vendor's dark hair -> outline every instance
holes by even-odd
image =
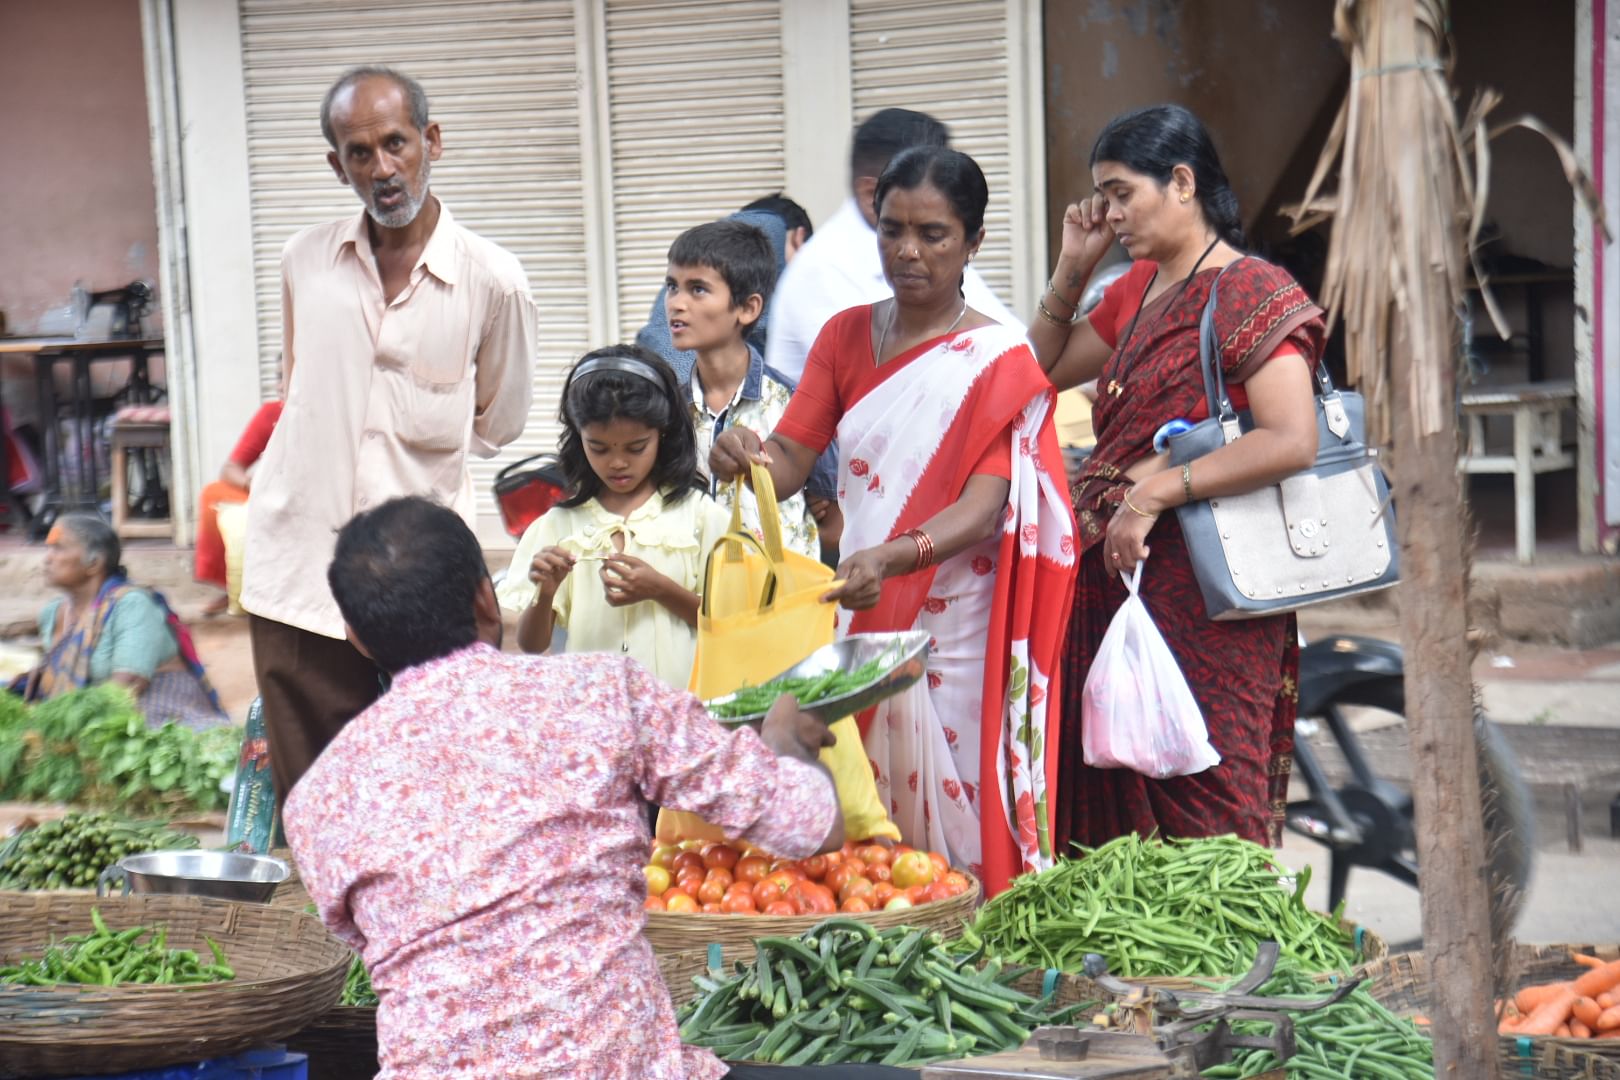
[[[903,108],[885,108],[871,115],[854,130],[851,149],[851,180],[865,176],[880,176],[895,157],[908,148],[924,146],[948,147],[950,140],[949,129],[942,122],[927,114]]]
[[[759,227],[741,221],[723,219],[696,226],[679,235],[668,251],[668,262],[673,266],[700,266],[713,270],[721,276],[731,294],[730,306],[734,309],[742,305],[749,296],[757,294],[762,298],[761,317],[771,297],[777,274],[777,258],[769,240]]]
[[[913,190],[927,182],[943,193],[964,227],[967,239],[971,242],[982,229],[989,196],[987,182],[979,165],[967,154],[943,146],[922,146],[905,150],[893,159],[880,177],[874,195],[874,211],[879,217],[885,196],[894,189]]]
[[[607,423],[620,418],[643,423],[660,431],[659,449],[650,479],[667,504],[675,504],[700,485],[695,432],[684,394],[671,367],[657,355],[637,345],[616,345],[588,352],[575,366],[565,386],[559,419],[562,427],[558,455],[571,494],[558,504],[568,508],[581,505],[598,496],[603,484],[591,468],[584,449],[581,427],[593,423]],[[587,364],[598,359],[624,359],[641,372],[608,368],[577,375]]]
[[[1175,166],[1184,164],[1193,171],[1197,197],[1206,220],[1221,240],[1234,247],[1243,247],[1245,240],[1237,201],[1206,125],[1191,111],[1180,105],[1164,104],[1139,109],[1113,118],[1098,136],[1090,154],[1090,166],[1102,161],[1115,161],[1137,172],[1151,177],[1162,186],[1170,182]]]
[[[463,649],[479,640],[474,605],[478,591],[490,576],[476,537],[458,514],[430,500],[415,496],[392,499],[353,518],[339,531],[327,578],[344,620],[380,668],[392,674]]]
[[[77,513],[64,515],[58,519],[57,524],[70,531],[83,547],[86,560],[97,559],[107,577],[127,577],[127,571],[121,564],[121,542],[116,532],[107,522],[95,515]]]

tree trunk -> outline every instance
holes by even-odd
[[[1474,727],[1473,648],[1467,636],[1467,584],[1471,544],[1454,428],[1425,436],[1417,434],[1407,380],[1395,380],[1392,411],[1396,462],[1394,490],[1401,558],[1400,619],[1405,655],[1405,704],[1411,744],[1424,945],[1437,1078],[1497,1078],[1489,892]],[[1450,357],[1414,357],[1405,319],[1397,310],[1392,331],[1392,369],[1400,372],[1420,363],[1442,372],[1449,393],[1455,368]],[[1430,317],[1451,317],[1444,308]]]

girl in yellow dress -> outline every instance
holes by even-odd
[[[693,425],[673,371],[659,357],[637,346],[615,346],[590,352],[572,369],[563,394],[559,458],[572,494],[530,526],[522,538],[498,595],[505,608],[520,613],[518,643],[527,652],[546,652],[556,626],[565,629],[567,652],[616,651],[631,655],[672,687],[685,690],[690,678],[704,564],[708,552],[729,527],[729,516],[701,490]]]

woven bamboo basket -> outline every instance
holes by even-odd
[[[1620,1039],[1578,1039],[1511,1035],[1499,1037],[1499,1055],[1505,1066],[1568,1057],[1596,1057],[1606,1062],[1613,1072],[1576,1071],[1538,1075],[1575,1077],[1612,1076],[1620,1080]],[[1401,953],[1368,965],[1363,974],[1371,981],[1370,993],[1393,1011],[1407,1015],[1423,1014],[1429,1006],[1429,985],[1424,957],[1418,953]],[[1569,952],[1581,952],[1609,960],[1620,958],[1620,945],[1520,945],[1514,947],[1515,991],[1527,984],[1575,978],[1585,970],[1569,959]]]
[[[725,962],[753,955],[755,938],[771,936],[793,936],[804,933],[828,915],[784,916],[689,914],[649,911],[643,932],[658,955],[697,951],[702,954],[712,944],[720,944]],[[907,908],[846,915],[882,929],[903,924],[942,932],[948,939],[960,936],[962,924],[969,919],[983,896],[979,881],[960,870],[971,882],[967,891],[955,897]]]
[[[300,874],[290,849],[273,849],[270,854],[286,863],[291,871],[290,876],[278,885],[269,902],[271,906],[305,912],[312,900],[302,883]]]
[[[0,965],[39,954],[51,939],[91,930],[91,908],[96,908],[114,930],[136,926],[167,927],[170,947],[207,951],[206,936],[220,943],[238,977],[231,982],[180,987],[124,986],[91,989],[0,986],[0,1076],[47,1076],[126,1071],[218,1057],[287,1038],[333,1004],[341,991],[350,951],[310,916],[260,905],[169,895],[110,898],[54,893],[31,893],[0,896]]]
[[[379,1070],[376,1007],[335,1006],[318,1016],[286,1041],[288,1050],[309,1055],[309,1080],[371,1080]]]

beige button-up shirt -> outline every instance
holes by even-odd
[[[285,410],[255,474],[244,560],[242,605],[254,614],[325,636],[342,639],[345,626],[325,578],[338,529],[358,512],[400,495],[432,496],[473,522],[476,508],[466,454],[490,457],[524,430],[532,395],[532,371],[537,349],[537,315],[524,272],[516,256],[460,226],[442,204],[439,220],[403,292],[387,303],[373,255],[365,214],[304,229],[283,250],[283,360],[287,386]]]

